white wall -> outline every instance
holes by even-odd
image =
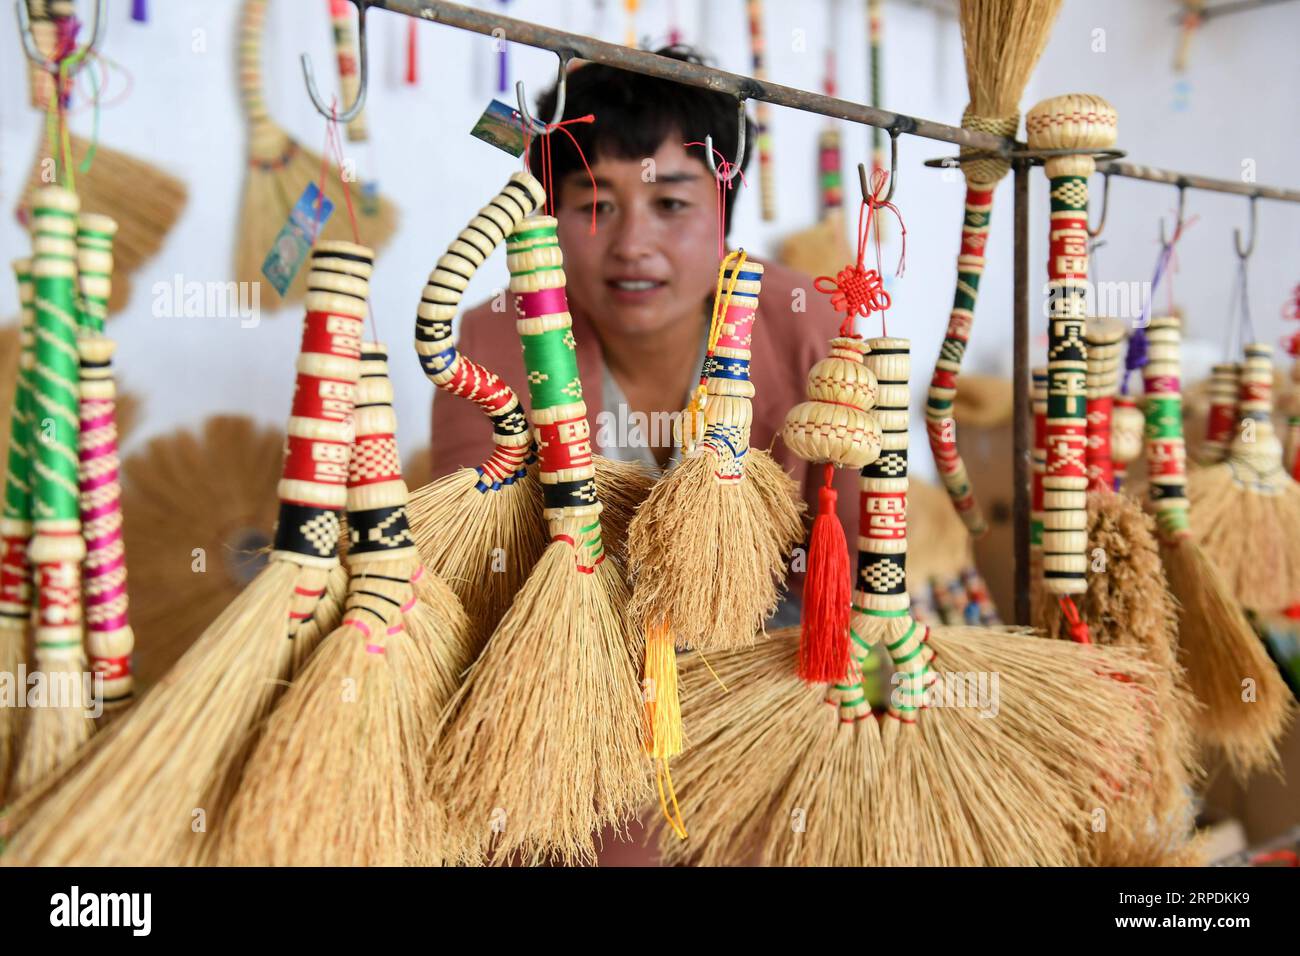
[[[156,281],[228,279],[246,150],[235,81],[236,0],[154,0],[147,26],[130,22],[128,2],[111,2],[104,52],[131,72],[133,92],[101,117],[102,140],[170,170],[189,184],[190,203],[159,256],[137,275],[131,308],[113,321],[123,386],[146,398],[144,418],[130,444],[221,411],[242,411],[282,424],[290,398],[299,309],[265,315],[257,328],[241,328],[237,318],[157,319],[151,315],[151,287]],[[1210,22],[1193,48],[1187,109],[1173,109],[1171,3],[1068,0],[1027,105],[1047,94],[1082,88],[1108,96],[1121,112],[1121,144],[1134,160],[1225,177],[1239,176],[1242,158],[1256,159],[1259,180],[1300,188],[1295,161],[1300,3]],[[404,449],[427,445],[431,389],[406,345],[422,282],[447,241],[517,163],[467,134],[493,91],[492,39],[433,24],[420,25],[421,83],[414,89],[401,84],[406,19],[381,11],[370,12],[373,74],[368,109],[380,189],[402,209],[402,227],[380,257],[372,286],[374,315],[392,350]],[[919,165],[923,159],[952,152],[946,145],[907,137],[900,144],[900,181],[896,198],[908,227],[908,273],[894,282],[890,331],[913,337],[918,403],[946,323],[960,227],[962,180]],[[886,3],[885,103],[888,108],[955,123],[967,99],[957,23],[906,2]],[[263,66],[271,114],[305,144],[319,151],[325,132],[303,89],[296,54],[311,52],[324,90],[333,90],[335,74],[324,0],[279,0],[269,14]],[[779,238],[808,224],[815,211],[815,139],[823,118],[774,108],[780,221],[762,223],[756,195],[741,196],[731,238],[759,252],[770,252]],[[1231,276],[1230,226],[1245,222],[1246,203],[1193,193],[1187,207],[1203,217],[1184,242],[1179,290],[1195,333],[1217,336],[1226,312]],[[27,239],[9,214],[28,168],[44,121],[27,107],[21,50],[12,24],[0,28],[0,249],[6,260],[26,253]],[[1103,278],[1147,280],[1155,254],[1155,219],[1173,207],[1174,189],[1116,182],[1100,265]],[[699,42],[727,70],[750,72],[743,0],[642,0],[637,33],[661,43],[674,8],[689,42]],[[822,3],[767,0],[769,77],[791,86],[820,90],[828,6]],[[992,372],[1010,367],[1010,179],[1000,189],[969,369]],[[1251,291],[1260,336],[1277,337],[1277,308],[1297,276],[1300,209],[1261,202],[1259,250],[1253,262]],[[510,0],[508,14],[622,42],[623,4],[606,0],[603,21],[591,0]],[[866,97],[864,2],[839,0],[839,92],[848,99]],[[553,80],[555,59],[550,53],[511,46],[512,67],[536,91]],[[1036,174],[1034,275],[1044,270],[1046,193]],[[504,280],[501,259],[477,277],[467,301],[475,301]],[[845,131],[846,164],[869,157],[868,130]],[[0,271],[0,316],[18,311],[12,277]],[[1093,29],[1106,30],[1106,53],[1092,53]],[[92,118],[82,111],[72,123],[88,135]],[[855,176],[846,166],[846,196],[856,200]],[[896,229],[885,259],[891,270],[897,254]],[[917,472],[932,473],[926,454],[916,455]],[[206,52],[194,52],[195,36],[206,41]]]

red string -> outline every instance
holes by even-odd
[[[1076,643],[1085,644],[1091,644],[1088,626],[1082,619],[1072,598],[1068,595],[1061,595],[1058,599],[1059,606],[1067,621],[1070,636]]]
[[[325,145],[322,151],[322,164],[318,191],[316,227],[313,242],[318,238],[322,223],[322,216],[329,159],[332,151],[335,158],[339,175],[339,180],[349,215],[354,240],[357,244],[361,243],[358,224],[352,200],[351,190],[343,177],[343,156],[337,118],[337,96],[331,106],[333,117],[327,120]]]
[[[546,125],[541,136],[542,164],[542,185],[547,197],[547,214],[554,216],[556,202],[553,185],[552,163],[549,133],[558,130],[564,132],[568,136],[579,156],[591,182],[593,199],[590,235],[596,234],[596,203],[598,192],[594,175],[581,147],[567,126],[576,123],[595,123],[595,118],[592,113],[555,123]],[[520,116],[521,127],[524,135],[524,157],[529,156],[533,132]]]
[[[882,169],[872,172],[872,193],[863,199],[859,214],[857,255],[856,262],[842,269],[834,276],[820,276],[815,278],[814,285],[817,290],[831,296],[831,305],[836,311],[845,312],[845,317],[840,328],[840,336],[853,336],[856,316],[869,317],[873,311],[882,314],[882,334],[888,335],[883,313],[892,305],[892,299],[884,289],[880,273],[882,256],[878,217],[874,234],[876,257],[876,269],[869,269],[864,265],[869,235],[873,234],[872,225],[877,209],[887,209],[893,212],[899,223],[902,244],[896,276],[901,276],[905,272],[906,229],[898,209],[893,203],[879,198],[885,190],[889,174]]]
[[[713,152],[718,169],[718,173],[714,175],[716,200],[716,228],[718,240],[718,257],[720,262],[726,255],[725,230],[726,197],[725,191],[734,188],[735,178],[731,172],[734,168],[743,185],[748,185],[744,172],[731,162],[714,147]],[[698,146],[708,148],[705,142],[694,141],[682,144],[686,147]]]

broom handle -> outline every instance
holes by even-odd
[[[33,201],[33,270],[36,319],[35,350],[35,460],[34,537],[29,551],[37,590],[36,650],[38,666],[53,659],[84,659],[82,623],[80,562],[86,553],[80,523],[77,457],[79,423],[76,296],[76,225],[79,203],[75,194],[55,186],[38,190]]]
[[[113,243],[118,224],[110,217],[98,214],[84,213],[79,216],[77,234],[78,259],[79,318],[81,330],[93,333],[103,333],[107,319],[113,264]]]
[[[752,335],[760,296],[763,265],[752,261],[727,266],[721,273],[721,292],[714,308],[723,312],[718,327],[718,337],[705,359],[701,375],[707,397],[703,408],[704,428],[697,446],[710,450],[719,461],[714,476],[721,481],[738,481],[744,477],[744,458],[748,451],[753,412],[751,400],[755,392],[750,376]]]
[[[329,9],[340,84],[340,110],[345,109],[347,105],[356,102],[360,86],[357,57],[355,52],[356,44],[355,32],[352,23],[350,0],[329,0]],[[363,142],[369,139],[364,108],[347,125],[347,136],[350,142]]]
[[[1113,490],[1115,474],[1111,443],[1114,395],[1118,389],[1123,343],[1123,329],[1115,323],[1097,322],[1088,325],[1085,330],[1085,341],[1087,348],[1086,386],[1087,390],[1086,461],[1089,491]]]
[[[1251,343],[1244,346],[1245,358],[1241,367],[1238,408],[1243,427],[1233,438],[1233,447],[1241,443],[1262,450],[1272,443],[1280,453],[1280,445],[1277,441],[1273,424],[1273,381],[1272,346],[1264,343]],[[1253,423],[1254,435],[1247,438],[1244,427],[1246,422]]]
[[[267,0],[244,0],[240,15],[239,28],[239,85],[242,105],[250,125],[254,127],[270,124],[271,120],[264,100],[261,70],[261,51]]]
[[[356,387],[360,370],[361,341],[374,252],[349,242],[329,240],[319,242],[312,252],[302,339],[296,365],[297,375],[286,440],[286,453],[277,492],[280,504],[272,557],[328,570],[338,563],[339,514],[345,505]]]
[[[1179,542],[1191,538],[1190,517],[1186,486],[1186,457],[1182,410],[1180,345],[1182,324],[1176,316],[1152,317],[1147,331],[1148,361],[1143,370],[1145,398],[1146,437],[1149,477],[1149,499],[1161,538],[1168,542]]]
[[[1034,440],[1031,461],[1030,559],[1032,569],[1041,567],[1044,522],[1044,487],[1043,482],[1046,472],[1046,426],[1048,373],[1044,366],[1032,369],[1031,398],[1034,427]]]
[[[32,382],[34,307],[30,260],[16,260],[13,265],[22,307],[22,320],[19,338],[20,351],[12,404],[3,514],[0,518],[0,620],[0,626],[25,631],[29,624],[31,608],[31,584],[27,553],[31,536],[31,472],[29,440],[32,428],[31,395]]]
[[[854,626],[861,617],[903,621],[902,635],[886,644],[899,684],[891,695],[889,715],[905,723],[914,723],[923,704],[929,672],[930,655],[924,644],[929,628],[912,618],[906,581],[908,478],[907,463],[910,397],[910,342],[904,338],[870,338],[864,362],[878,380],[879,390],[874,412],[882,427],[882,444],[879,459],[862,469],[859,550],[851,632],[853,655],[861,667],[869,650],[857,636],[861,628]]]
[[[1200,463],[1206,465],[1220,462],[1225,458],[1237,426],[1237,393],[1241,367],[1236,362],[1213,365],[1209,386],[1209,405],[1205,435],[1200,456]]]
[[[759,151],[761,208],[763,221],[774,221],[776,217],[775,183],[770,126],[770,107],[765,101],[759,100],[756,107],[757,142]],[[766,80],[766,58],[763,19],[763,5],[761,0],[747,0],[747,11],[751,43],[751,53],[754,78],[761,82]],[[736,158],[737,165],[743,162],[744,156]]]
[[[542,485],[546,517],[553,541],[565,541],[575,548],[579,570],[590,573],[604,558],[600,521],[602,507],[597,495],[589,424],[576,357],[576,348],[564,288],[566,280],[555,218],[535,215],[523,220],[507,239],[507,260],[518,319],[516,325],[523,346],[524,364],[528,374],[532,425],[540,459],[539,477]]]
[[[546,195],[538,181],[527,172],[515,172],[504,189],[478,212],[447,249],[426,282],[417,311],[414,346],[424,372],[433,384],[450,394],[466,398],[482,408],[492,423],[494,451],[477,469],[480,477],[476,487],[481,491],[496,490],[522,477],[533,458],[533,445],[526,418],[515,393],[504,381],[460,352],[453,339],[453,323],[467,285],[486,258],[524,218],[543,203]]]

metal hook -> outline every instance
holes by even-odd
[[[1243,263],[1252,255],[1256,242],[1256,196],[1252,195],[1250,199],[1250,237],[1248,246],[1243,250],[1241,243],[1241,234],[1239,229],[1234,229],[1234,243],[1236,254]]]
[[[888,127],[887,131],[890,137],[890,168],[888,180],[888,190],[885,196],[876,202],[883,203],[890,202],[895,191],[898,161],[898,130]],[[868,180],[865,163],[858,163],[858,169],[862,196],[864,201],[873,195]]]
[[[557,53],[559,59],[555,107],[550,124],[541,124],[529,113],[523,80],[516,81],[516,93],[518,110],[526,127],[533,135],[548,136],[562,120],[566,103],[567,81],[567,65],[572,56],[571,52],[560,49]]]
[[[26,0],[16,0],[15,6],[22,45],[28,59],[47,73],[57,76],[60,71],[60,63],[49,59],[39,50],[32,35],[30,18]],[[91,38],[87,45],[64,59],[71,60],[72,64],[67,71],[67,76],[74,76],[83,68],[88,57],[98,46],[102,38],[104,21],[103,8],[106,0],[94,0],[92,28],[90,32]]]
[[[737,157],[734,164],[728,164],[728,172],[725,176],[720,173],[714,157],[713,143],[711,134],[706,135],[705,141],[706,157],[709,167],[718,181],[724,184],[730,183],[741,170],[745,155],[746,146],[747,116],[743,97],[738,100],[738,118],[739,122],[737,146]]]
[[[1160,219],[1159,234],[1162,247],[1167,247],[1177,238],[1184,224],[1184,215],[1186,188],[1186,183],[1178,182],[1178,203],[1176,224],[1173,235],[1173,239],[1167,239],[1165,229],[1163,217]]]
[[[1089,224],[1086,228],[1089,236],[1093,239],[1097,239],[1101,234],[1104,228],[1108,210],[1109,190],[1109,180],[1111,175],[1108,171],[1103,174],[1103,187],[1100,218],[1095,228]],[[1180,212],[1180,224],[1181,222],[1181,210]]]
[[[366,100],[368,85],[368,63],[366,29],[366,11],[368,0],[353,0],[358,9],[359,85],[355,102],[341,113],[337,113],[323,101],[316,87],[310,54],[301,54],[300,60],[308,93],[314,107],[324,118],[346,124],[355,118],[361,111]]]

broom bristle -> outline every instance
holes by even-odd
[[[112,217],[118,226],[113,245],[113,280],[109,303],[110,312],[119,312],[130,298],[130,277],[142,264],[156,255],[187,203],[187,190],[183,181],[142,160],[97,142],[91,169],[81,172],[81,164],[89,149],[89,142],[73,133],[70,138],[77,193],[81,200],[81,208]],[[48,184],[46,176],[47,145],[43,136],[20,202],[23,210],[30,210],[34,193]]]
[[[972,114],[985,117],[1001,117],[1019,113],[1019,103],[1034,67],[1043,53],[1062,0],[963,0],[960,4],[960,23]]]
[[[235,256],[235,279],[240,282],[261,283],[263,288],[269,288],[262,274],[262,265],[294,205],[309,183],[321,184],[322,156],[293,140],[286,132],[267,119],[263,119],[250,128],[249,157],[241,204]],[[358,211],[358,226],[362,242],[378,253],[395,232],[398,216],[395,207],[384,197],[377,197],[374,215],[360,215],[362,197],[359,183],[341,183],[339,171],[331,164],[325,177],[324,194],[334,205],[333,213],[321,229],[316,241],[333,239],[354,240],[344,189],[351,194],[352,208]],[[307,269],[301,269],[280,300],[281,305],[301,300],[306,291]]]
[[[626,586],[613,561],[605,560],[589,575],[577,570],[573,546],[557,542],[547,548],[448,708],[441,736],[432,754],[431,775],[435,796],[446,808],[450,824],[469,844],[492,848],[499,863],[517,856],[530,863],[554,857],[566,865],[595,859],[593,832],[604,826],[623,827],[647,792],[646,766],[642,750],[641,703],[634,662],[625,628]]]
[[[33,686],[43,688],[46,700],[27,707],[27,717],[18,742],[9,789],[10,797],[18,797],[60,770],[94,734],[95,727],[90,696],[94,694],[86,678],[87,666],[82,658],[58,658],[44,663],[37,657],[38,683]],[[15,689],[30,696],[28,686]]]
[[[1276,743],[1293,717],[1295,706],[1290,693],[1272,660],[1222,578],[1199,546],[1189,540],[1176,544],[1162,544],[1161,553],[1172,590],[1180,605],[1180,655],[1193,696],[1202,706],[1195,715],[1198,737],[1222,751],[1238,776],[1243,778],[1253,771],[1280,766]]]
[[[742,481],[721,483],[715,476],[717,460],[711,453],[689,456],[656,484],[629,529],[629,549],[636,574],[629,616],[632,621],[669,628],[676,644],[705,650],[749,646],[775,610],[787,552],[804,536],[796,484],[764,450],[750,449]]]
[[[1262,494],[1253,487],[1251,464],[1231,458],[1225,462],[1198,470],[1189,476],[1188,487],[1193,532],[1199,546],[1218,568],[1230,592],[1244,607],[1264,613],[1277,612],[1300,598],[1300,486],[1284,474],[1278,475],[1273,494]]]
[[[200,855],[205,835],[215,831],[246,753],[246,743],[276,698],[290,666],[291,644],[284,634],[295,587],[313,590],[325,587],[326,571],[275,560],[235,599],[166,676],[113,729],[113,738],[95,752],[44,802],[14,836],[2,861],[6,865],[176,865]]]

